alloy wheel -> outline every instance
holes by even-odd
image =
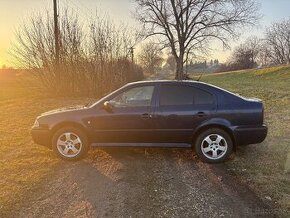
[[[68,158],[76,157],[81,151],[82,147],[82,142],[79,136],[71,132],[67,132],[62,134],[58,137],[57,144],[57,148],[60,154]]]
[[[209,159],[213,160],[217,160],[221,158],[226,154],[228,147],[228,145],[226,139],[222,136],[218,134],[213,134],[206,136],[203,140],[201,144],[201,150],[204,155]]]

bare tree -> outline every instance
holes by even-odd
[[[253,62],[253,57],[252,52],[245,47],[241,46],[240,46],[234,50],[233,55],[232,61],[230,65],[231,65],[231,69],[233,70],[250,69],[255,67],[257,63]]]
[[[252,0],[135,0],[137,4],[137,10],[136,17],[144,26],[147,31],[145,34],[147,37],[160,35],[160,42],[165,47],[169,47],[176,62],[176,79],[183,79],[183,68],[185,61],[190,54],[195,54],[205,48],[212,39],[218,39],[227,47],[227,37],[236,35],[236,29],[248,24],[254,24],[258,18],[256,1]]]
[[[283,21],[280,23],[275,23],[269,27],[266,31],[265,42],[264,57],[270,59],[271,64],[289,64],[290,62],[290,19]]]
[[[268,66],[272,64],[274,64],[271,57],[271,50],[268,45],[266,40],[262,38],[260,48],[260,52],[258,56],[259,63],[263,66]]]
[[[248,38],[245,42],[239,45],[233,52],[230,58],[230,60],[228,66],[229,70],[252,69],[251,68],[258,66],[259,57],[261,52],[261,39],[255,36],[253,36]]]
[[[163,60],[162,57],[162,53],[159,46],[156,44],[152,42],[148,42],[141,47],[141,51],[139,55],[138,56],[139,63],[140,63],[144,70],[144,73],[148,74],[148,75],[156,73],[156,72],[161,66]]]
[[[11,52],[12,55],[16,60],[20,68],[32,69],[36,78],[38,79],[40,84],[47,90],[60,93],[64,91],[71,92],[77,77],[74,72],[78,69],[74,67],[79,65],[76,63],[79,62],[83,59],[83,40],[84,42],[83,30],[76,14],[67,12],[69,10],[64,10],[60,19],[60,43],[61,47],[60,54],[60,64],[58,70],[56,66],[54,40],[54,28],[53,19],[47,11],[46,16],[40,15],[31,17],[29,22],[28,22],[16,31],[16,41]]]
[[[258,64],[260,52],[261,52],[261,39],[255,36],[252,36],[247,39],[244,46],[249,51],[250,55],[250,60],[252,67],[253,67]]]

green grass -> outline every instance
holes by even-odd
[[[229,73],[225,73],[210,75],[205,75],[202,79],[202,81],[224,88],[247,97],[256,97],[263,100],[265,108],[265,122],[269,128],[268,136],[265,142],[261,144],[248,146],[239,148],[237,152],[236,158],[232,161],[225,163],[231,173],[232,172],[258,192],[262,197],[269,196],[283,208],[290,210],[290,173],[286,166],[287,157],[290,153],[290,66],[282,66],[256,70],[248,70]]]

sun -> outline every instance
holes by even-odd
[[[5,64],[2,58],[0,56],[0,69],[1,69],[5,68]]]
[[[3,59],[3,58],[0,57],[0,69],[7,69],[8,66],[7,65]]]

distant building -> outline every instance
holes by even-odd
[[[220,68],[221,64],[220,64],[218,59],[214,59],[216,60],[210,60],[208,64],[207,61],[203,61],[197,62],[197,60],[194,64],[191,60],[190,64],[186,65],[185,67],[185,71],[187,74],[202,73],[211,73],[215,72]]]

